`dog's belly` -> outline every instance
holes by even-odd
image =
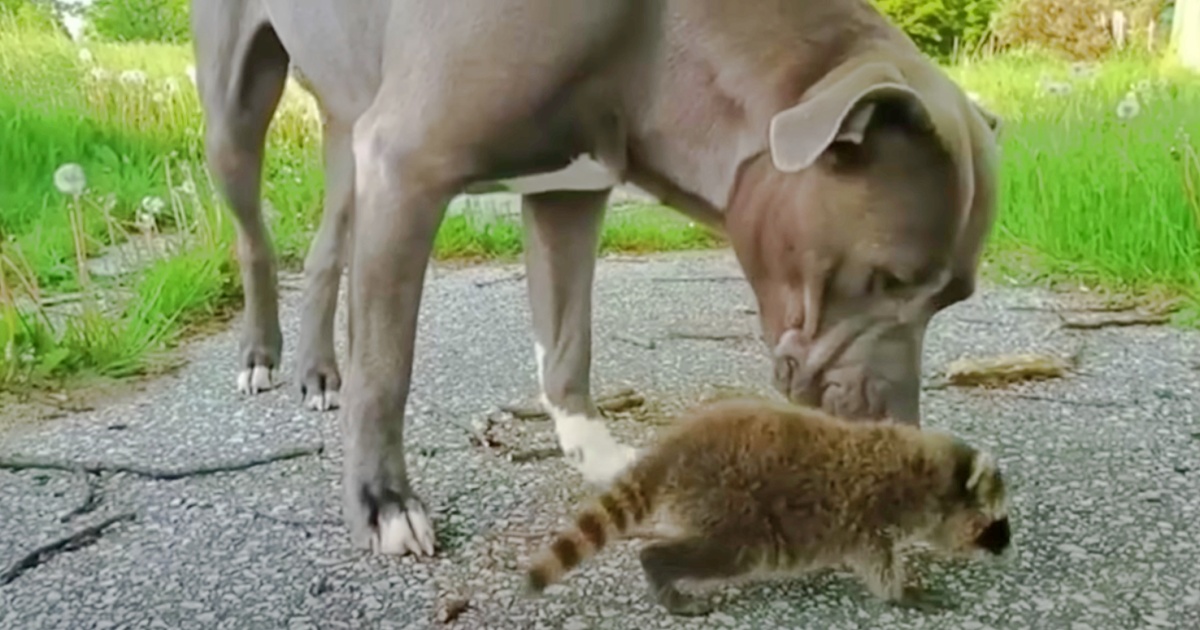
[[[576,157],[565,169],[499,180],[495,182],[513,193],[530,194],[557,190],[596,191],[613,187],[620,183],[617,175],[609,168],[589,155],[585,154]]]

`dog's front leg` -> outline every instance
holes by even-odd
[[[523,196],[523,216],[526,235],[525,261],[535,341],[535,353],[542,404],[553,419],[560,445],[566,457],[588,482],[605,485],[628,464],[634,454],[633,449],[615,440],[597,411],[590,390],[592,311],[592,294],[597,248],[609,190],[595,191],[554,191]]]
[[[434,529],[426,507],[411,486],[407,475],[404,438],[405,410],[410,387],[417,322],[427,264],[444,209],[454,190],[443,162],[425,157],[436,154],[399,131],[386,128],[396,114],[378,101],[355,128],[356,199],[351,229],[349,292],[350,342],[342,417],[344,447],[343,478],[343,516],[355,546],[383,554],[433,555],[435,549]]]

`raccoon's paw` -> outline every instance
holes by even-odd
[[[909,586],[904,589],[902,597],[892,602],[896,606],[925,613],[937,613],[955,609],[954,601],[946,593],[928,588],[917,586]]]
[[[657,595],[658,602],[672,615],[683,617],[695,617],[706,616],[714,611],[714,605],[709,599],[697,596],[685,594],[673,588],[666,591],[660,591]]]

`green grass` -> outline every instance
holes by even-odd
[[[1200,133],[1200,79],[1166,65],[1135,59],[1109,61],[1090,76],[1077,76],[1067,64],[1051,65],[1036,57],[1011,56],[956,68],[953,74],[1008,121],[1002,145],[1001,212],[987,249],[994,260],[1025,261],[1025,270],[1053,278],[1074,278],[1132,289],[1167,288],[1190,297],[1193,310],[1200,293],[1200,141],[1187,132]],[[1071,86],[1068,92],[1043,89],[1041,79]],[[1131,90],[1135,93],[1138,106],[1121,105]]]
[[[90,44],[87,59],[65,38],[0,18],[0,156],[0,388],[41,384],[83,373],[122,376],[149,370],[191,328],[226,312],[240,301],[232,223],[203,166],[201,110],[187,72],[192,55],[189,46]],[[1069,65],[1030,55],[1011,55],[954,66],[950,71],[1005,119],[1000,217],[988,245],[988,260],[1028,277],[1069,278],[1134,289],[1164,288],[1200,303],[1200,168],[1195,141],[1178,131],[1200,128],[1200,81],[1146,60],[1113,60],[1087,78],[1072,78]],[[273,240],[284,265],[299,267],[320,216],[323,185],[319,125],[311,98],[291,84],[268,135],[264,188]],[[713,247],[722,241],[664,206],[643,206],[609,214],[600,245],[606,252],[649,252]],[[521,253],[522,237],[518,222],[470,211],[446,218],[434,248],[436,258],[510,259]],[[170,234],[182,240],[182,250],[131,273],[115,277],[80,274],[79,259],[145,241],[146,199],[163,200],[150,234]],[[87,189],[78,199],[61,194],[54,186],[54,170],[64,163],[78,163],[87,175]],[[1117,116],[1118,102],[1139,81],[1141,112],[1127,121]],[[1043,75],[1072,84],[1068,94],[1049,94],[1039,83]],[[46,303],[71,297],[70,309]]]

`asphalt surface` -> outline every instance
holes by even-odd
[[[937,317],[928,335],[925,368],[930,384],[953,358],[1034,350],[1080,355],[1079,371],[1068,378],[993,391],[933,388],[924,393],[925,424],[949,428],[995,452],[1013,485],[1017,555],[1006,565],[921,564],[924,579],[956,600],[957,608],[932,615],[875,604],[856,581],[839,573],[719,590],[719,611],[704,620],[674,620],[649,603],[631,544],[616,545],[537,601],[518,597],[523,562],[583,497],[577,477],[559,457],[513,463],[505,455],[554,445],[551,423],[494,415],[499,404],[534,399],[536,386],[524,285],[514,266],[432,271],[424,300],[408,435],[413,481],[434,510],[442,552],[434,560],[376,558],[351,550],[338,518],[340,447],[336,414],[305,411],[290,385],[249,399],[235,393],[234,330],[192,343],[188,366],[112,406],[10,431],[0,438],[0,455],[173,469],[239,460],[324,443],[324,452],[238,471],[161,481],[126,473],[98,475],[42,470],[0,471],[0,571],[39,546],[129,511],[137,519],[113,524],[89,546],[50,556],[0,587],[0,628],[426,628],[466,601],[451,628],[1065,628],[1198,628],[1200,616],[1200,335],[1161,326],[1072,332],[1061,328],[1048,292],[990,287]],[[730,255],[723,253],[602,262],[596,283],[595,387],[598,395],[630,387],[647,399],[646,409],[613,419],[614,433],[637,444],[650,437],[661,414],[727,387],[767,391],[768,364],[757,340],[752,298]],[[284,292],[285,350],[283,377],[289,380],[296,340],[298,291]],[[469,439],[490,414],[497,419],[483,447]],[[85,503],[90,482],[97,491],[93,509],[63,523],[63,517]],[[727,339],[678,338],[718,333]]]

